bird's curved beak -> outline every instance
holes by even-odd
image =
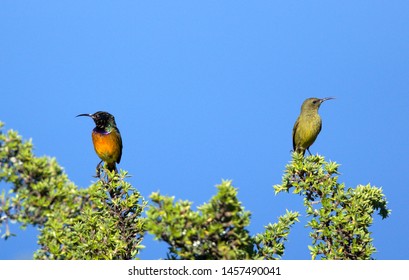
[[[325,101],[333,99],[335,99],[335,97],[325,97],[327,98],[323,98],[319,101],[322,103]]]
[[[92,114],[80,114],[75,117],[84,116],[92,117]]]

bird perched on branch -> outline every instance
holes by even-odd
[[[96,125],[92,132],[92,140],[95,151],[98,156],[101,160],[97,166],[97,178],[100,174],[100,168],[103,161],[106,167],[109,171],[113,171],[117,172],[116,163],[120,163],[121,158],[122,154],[122,140],[120,132],[116,125],[115,119],[113,115],[112,115],[107,112],[99,111],[93,114],[81,114],[76,116],[86,116],[91,117],[94,121]]]
[[[327,100],[334,99],[333,97],[321,98],[323,99],[315,98],[309,98],[304,101],[301,108],[301,112],[296,121],[294,125],[292,134],[293,142],[293,151],[300,153],[304,156],[306,149],[310,154],[309,147],[313,144],[321,130],[322,126],[322,122],[321,118],[318,113],[318,109],[323,102]]]

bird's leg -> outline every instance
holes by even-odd
[[[96,167],[96,174],[95,178],[100,178],[101,176],[101,165],[103,161],[101,160]]]
[[[308,147],[307,150],[310,156],[311,155],[312,155]]]

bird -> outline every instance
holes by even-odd
[[[103,161],[107,170],[117,172],[116,163],[120,164],[122,153],[122,148],[123,148],[121,135],[119,130],[116,124],[115,119],[113,115],[107,112],[99,111],[93,114],[80,114],[75,117],[84,116],[91,117],[94,121],[96,126],[92,131],[92,140],[95,151],[98,156],[101,160],[97,166],[97,177],[101,176],[100,175],[100,168]]]
[[[321,118],[318,113],[318,110],[323,102],[327,100],[334,99],[334,97],[327,97],[322,99],[313,97],[314,98],[309,98],[304,101],[301,107],[301,111],[294,125],[292,134],[293,144],[293,152],[301,153],[304,157],[306,149],[311,156],[311,153],[309,149],[316,139],[321,130],[322,126],[322,122]]]

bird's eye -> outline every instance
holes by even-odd
[[[317,102],[317,100],[315,100],[314,99],[313,104],[316,104]]]

